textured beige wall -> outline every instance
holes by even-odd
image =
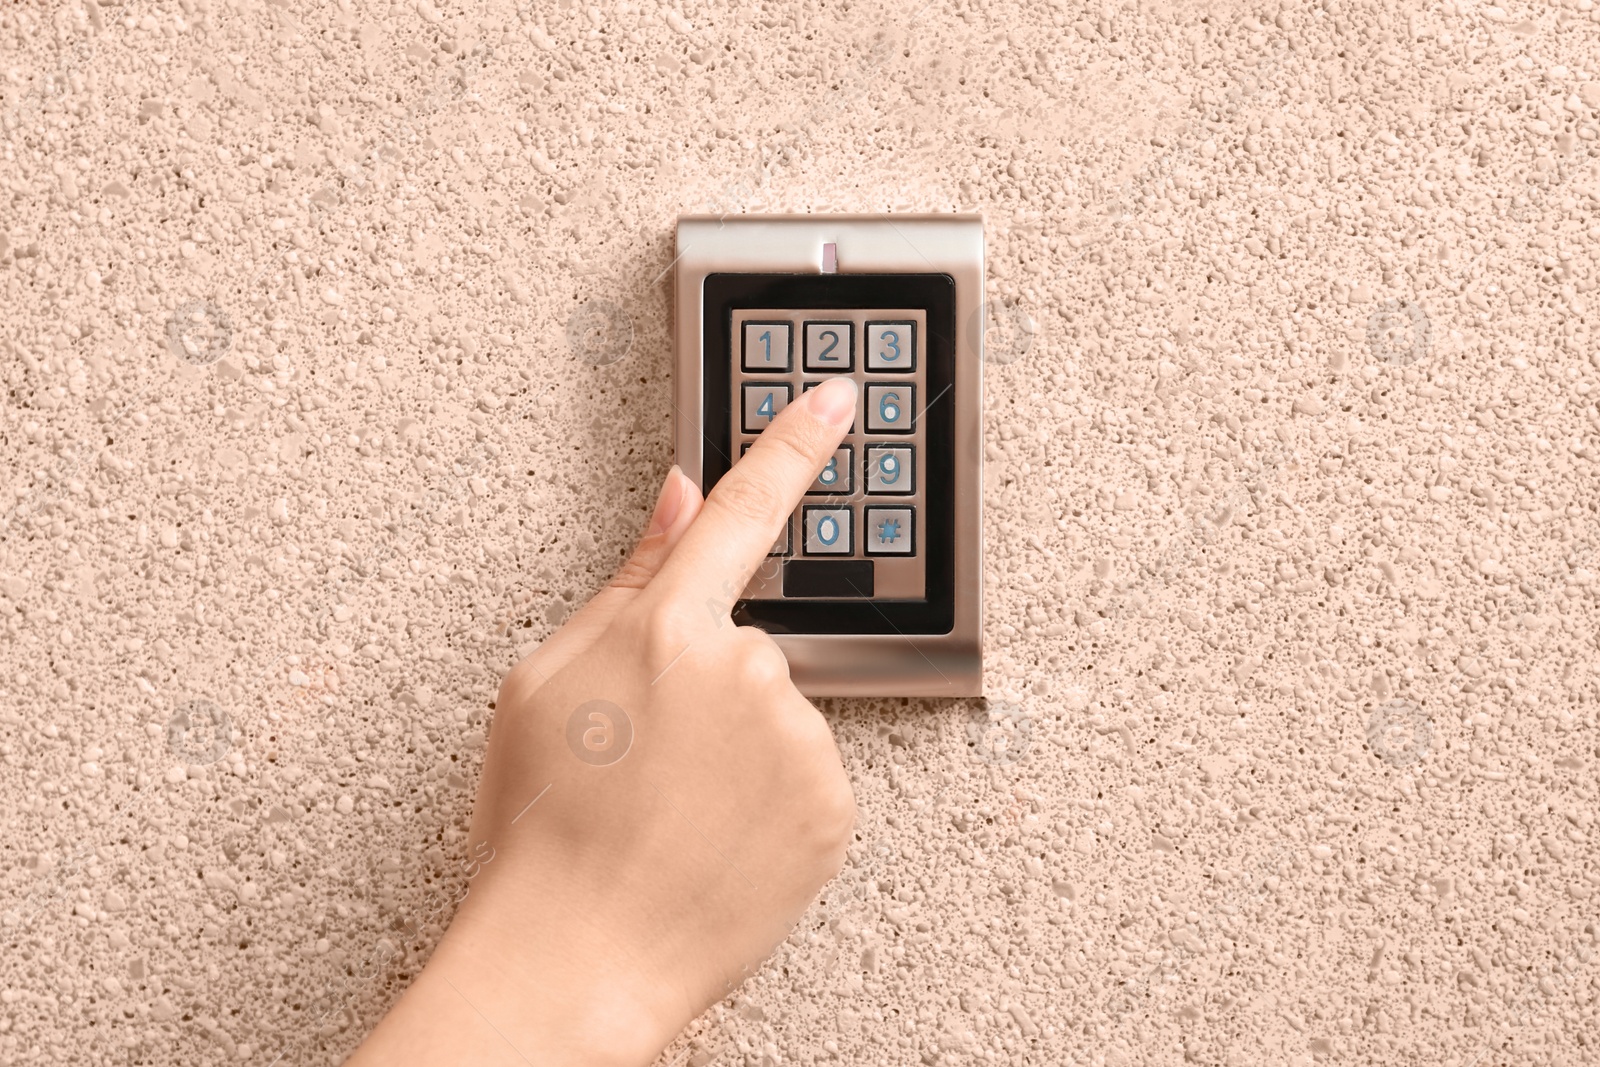
[[[1597,275],[1600,271],[1600,14],[1593,2],[1261,5],[968,3],[694,5],[71,0],[0,7],[0,374],[0,1063],[326,1063],[348,1050],[426,956],[466,862],[465,820],[498,676],[603,581],[641,525],[669,455],[671,225],[680,211],[983,210],[996,320],[987,375],[988,711],[975,703],[827,701],[862,811],[854,860],[769,967],[669,1052],[669,1063],[1597,1063],[1596,801]]]

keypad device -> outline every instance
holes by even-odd
[[[832,378],[850,376],[859,387],[852,423],[795,504],[766,559],[753,570],[729,611],[734,622],[767,630],[785,654],[794,683],[808,696],[973,696],[982,694],[982,366],[984,310],[983,221],[975,216],[748,215],[684,217],[678,223],[673,319],[677,350],[672,407],[678,463],[710,495],[788,405]]]
[[[733,380],[742,399],[743,421],[730,428],[729,455],[742,455],[794,393],[815,387],[834,375],[852,375],[860,387],[857,413],[851,430],[806,492],[806,499],[790,521],[798,529],[795,559],[871,559],[873,597],[922,597],[926,590],[925,563],[918,550],[916,505],[921,499],[916,458],[920,440],[916,408],[925,376],[919,368],[919,343],[926,333],[926,309],[892,307],[796,309],[757,307],[733,310],[730,337],[743,338],[741,351],[727,354]],[[801,364],[786,374],[767,368],[766,345],[784,333],[801,339]],[[746,593],[749,599],[793,600],[805,597],[806,583],[785,585],[776,579]],[[868,509],[868,501],[881,495],[900,498],[892,508]],[[759,341],[757,369],[751,370],[751,337]],[[884,512],[872,525],[868,510]]]

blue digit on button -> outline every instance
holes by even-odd
[[[838,522],[831,516],[824,516],[819,522],[817,528],[817,535],[820,542],[824,545],[831,546],[836,542],[840,532]]]

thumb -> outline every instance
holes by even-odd
[[[698,488],[675,464],[667,475],[648,526],[633,552],[605,587],[524,660],[514,667],[511,675],[529,675],[520,679],[528,693],[589,646],[621,609],[645,587],[664,564],[699,512],[704,499]]]

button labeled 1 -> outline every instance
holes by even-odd
[[[787,322],[768,322],[746,321],[743,325],[743,350],[742,367],[745,372],[789,372],[792,368],[791,325]]]
[[[791,396],[791,387],[785,383],[768,384],[744,384],[743,389],[742,431],[746,433],[758,433],[765,429],[776,415],[787,405]]]
[[[868,433],[913,433],[915,388],[914,384],[908,383],[904,385],[867,384],[865,394],[866,412],[865,419]]]

